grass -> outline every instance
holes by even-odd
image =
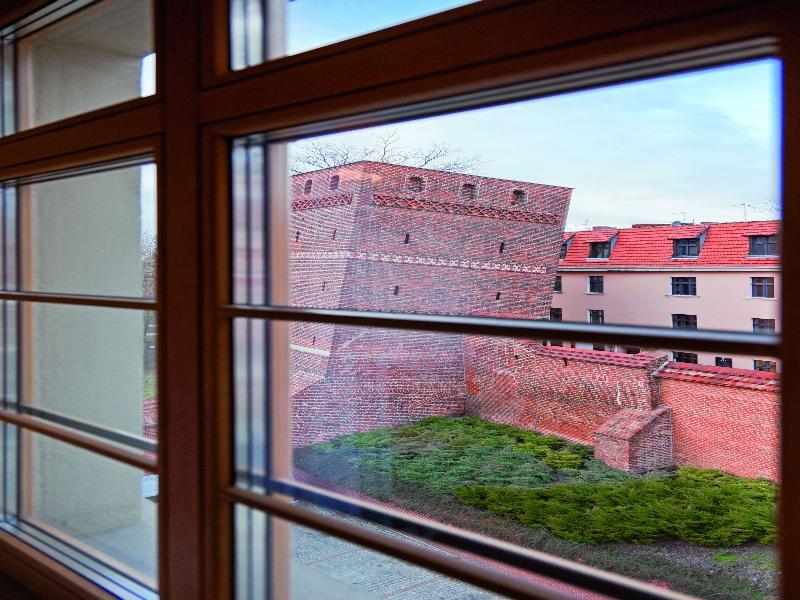
[[[295,465],[317,477],[444,522],[647,581],[666,581],[681,591],[708,598],[767,598],[774,593],[774,561],[730,561],[723,570],[716,556],[743,542],[770,554],[774,530],[773,517],[775,490],[770,482],[741,479],[717,472],[693,469],[637,475],[622,472],[593,459],[593,449],[555,437],[471,418],[430,418],[414,424],[353,434],[295,450]],[[744,563],[764,576],[754,582],[740,571]],[[717,551],[702,548],[717,545]]]
[[[155,370],[150,371],[146,371],[145,373],[143,385],[143,399],[145,400],[152,397],[157,395],[158,392],[157,387],[157,378]]]

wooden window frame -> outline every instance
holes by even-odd
[[[157,305],[161,343],[158,371],[160,384],[160,454],[154,467],[162,479],[159,506],[159,581],[163,598],[231,598],[231,503],[241,503],[497,591],[521,597],[556,597],[551,590],[521,584],[497,572],[462,565],[300,509],[279,495],[264,496],[230,487],[230,318],[242,316],[278,320],[312,320],[307,311],[277,307],[249,308],[232,305],[226,291],[230,139],[258,132],[281,132],[283,139],[439,113],[515,99],[539,97],[733,61],[776,54],[783,60],[783,235],[796,240],[800,234],[800,67],[800,6],[788,0],[697,0],[693,2],[565,0],[487,0],[233,73],[228,68],[227,3],[221,0],[156,0],[157,94],[0,138],[0,180],[148,153],[155,155],[158,166],[160,262]],[[313,320],[452,332],[656,347],[673,347],[775,356],[782,360],[784,398],[800,393],[800,356],[782,353],[776,335],[733,334],[549,322],[510,323],[495,319],[329,311],[318,311]],[[8,535],[0,534],[0,560],[31,588],[52,598],[105,598],[97,587]],[[523,553],[545,574],[567,576],[578,586],[604,582],[609,593],[635,598],[670,598],[676,595],[537,553]],[[800,596],[800,513],[780,510],[782,593],[787,598]],[[800,305],[800,249],[788,244],[782,256],[784,274],[781,343],[793,348],[800,339],[800,322],[788,308]],[[800,453],[800,440],[786,432],[782,439],[782,508],[800,502],[800,478],[791,468]],[[500,543],[439,528],[444,539],[512,561],[523,554]],[[0,14],[0,24],[10,23],[46,2],[20,2]],[[800,424],[800,405],[783,402],[784,433]],[[42,425],[29,415],[18,415],[18,425],[32,429]],[[273,235],[275,265],[287,259]],[[275,357],[274,371],[286,370],[285,357]],[[90,450],[109,455],[110,448],[97,445]],[[388,61],[381,58],[410,56],[416,60]],[[350,77],[326,78],[325,73],[349,73]],[[67,443],[83,444],[81,436],[68,436]],[[393,514],[396,524],[413,522]],[[299,486],[290,493],[314,493]]]

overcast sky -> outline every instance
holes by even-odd
[[[383,129],[397,129],[401,143],[408,148],[424,147],[434,142],[446,142],[468,155],[478,154],[484,162],[475,174],[574,187],[568,221],[569,228],[601,224],[624,226],[639,222],[743,220],[746,207],[748,220],[775,219],[779,184],[779,137],[780,61],[771,59],[617,86],[394,125]],[[465,2],[417,0],[364,2],[360,0],[296,0],[287,4],[289,51],[296,52],[458,5]],[[368,145],[382,128],[331,135],[327,140],[357,145]]]

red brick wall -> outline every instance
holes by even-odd
[[[647,353],[631,355],[537,345],[530,342],[516,343],[473,338],[469,339],[466,360],[467,386],[470,394],[467,400],[467,414],[490,420],[561,436],[588,444],[594,444],[594,432],[621,408],[651,409],[656,403],[657,386],[652,371],[666,359]]]
[[[674,433],[674,450],[676,464],[721,469],[733,474],[748,477],[766,477],[773,480],[779,480],[780,391],[778,375],[745,370],[671,363],[658,374],[661,404],[672,409]]]

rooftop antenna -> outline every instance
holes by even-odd
[[[748,220],[747,215],[747,208],[756,208],[755,206],[744,202],[742,203],[737,203],[732,206],[741,206],[743,209],[744,222]]]
[[[672,213],[677,215],[677,214],[681,215],[681,223],[685,223],[686,221],[686,211],[676,211]]]

